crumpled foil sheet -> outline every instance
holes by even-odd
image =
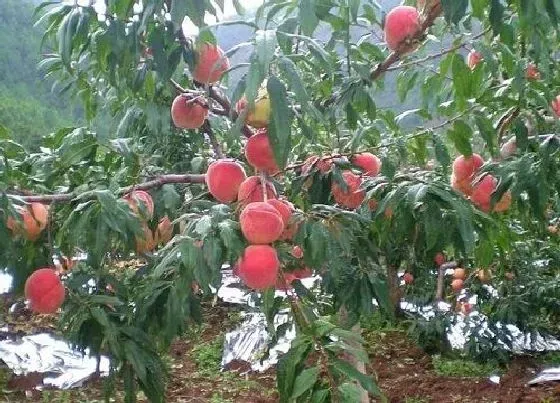
[[[42,384],[62,389],[78,387],[96,371],[96,359],[85,356],[78,352],[72,350],[66,341],[57,338],[50,334],[40,333],[19,338],[15,340],[0,340],[0,359],[17,375],[23,375],[33,372],[47,374]],[[100,375],[107,375],[109,371],[109,359],[101,356],[100,367]]]
[[[560,381],[560,366],[555,368],[549,368],[542,371],[533,379],[526,384],[530,386],[542,383]]]
[[[244,321],[234,330],[226,334],[225,339],[222,360],[222,367],[227,368],[228,364],[237,360],[244,361],[250,364],[252,370],[263,372],[277,363],[280,353],[288,351],[291,342],[295,337],[295,327],[291,327],[272,349],[269,356],[266,360],[261,360],[262,354],[268,343],[268,334],[266,330],[266,317],[260,313],[253,312],[243,314]],[[484,324],[486,320],[485,316],[476,311],[469,313],[468,321],[463,315],[457,315],[455,322],[448,331],[448,339],[453,349],[462,349],[475,326],[481,326],[481,332],[492,334]],[[545,337],[538,335],[534,338],[522,332],[516,327],[512,325],[506,325],[512,334],[512,339],[513,352],[517,353],[529,351],[560,351],[560,340]],[[226,269],[224,273],[223,284],[218,291],[218,297],[227,302],[234,304],[243,304],[252,306],[250,295],[239,284],[239,279]],[[419,313],[427,319],[435,315],[434,309],[430,307],[419,307],[406,302],[401,302],[401,308],[406,311]],[[287,313],[282,312],[274,319],[275,327],[287,321]],[[312,288],[316,281],[320,281],[319,276],[301,281],[306,288]],[[437,310],[448,311],[452,308],[450,304],[439,302]],[[493,375],[491,382],[499,383],[499,377]],[[476,304],[476,296],[468,300],[472,305]],[[282,291],[277,291],[276,295],[286,295]]]

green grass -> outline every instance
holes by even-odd
[[[193,359],[197,365],[199,371],[206,376],[214,376],[220,373],[221,365],[221,361],[223,350],[224,336],[220,334],[220,336],[211,341],[198,344],[192,349]]]
[[[539,357],[539,362],[540,362],[547,365],[560,365],[560,351],[551,351]]]
[[[453,377],[486,377],[499,371],[499,367],[491,363],[485,363],[483,364],[467,360],[459,359],[449,359],[438,356],[433,356],[432,361],[436,374],[440,376]]]
[[[429,403],[429,400],[424,398],[418,397],[406,397],[404,401],[404,403]]]

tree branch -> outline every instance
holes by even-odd
[[[118,195],[123,195],[129,193],[134,190],[148,190],[172,183],[179,184],[198,184],[205,183],[205,174],[168,174],[159,176],[155,179],[138,184],[122,187],[117,192]],[[35,195],[22,196],[13,194],[6,194],[10,198],[23,201],[29,203],[36,202],[48,204],[55,202],[69,202],[75,200],[87,200],[95,198],[95,194],[98,190],[90,190],[80,194],[70,193]]]
[[[208,136],[214,152],[215,156],[220,159],[224,157],[220,143],[218,142],[216,137],[208,120],[205,120],[201,129],[202,132],[207,134]]]
[[[474,36],[467,41],[461,43],[452,47],[419,59],[413,60],[409,62],[400,64],[395,66],[391,66],[386,69],[386,71],[391,71],[398,70],[417,65],[421,64],[434,59],[438,58],[447,54],[458,50],[473,41],[485,35],[492,28],[487,28],[487,29]]]

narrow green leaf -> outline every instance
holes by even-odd
[[[291,398],[296,399],[308,390],[312,388],[316,382],[319,372],[319,368],[313,367],[304,370],[296,377],[292,394]]]
[[[283,83],[274,76],[270,76],[267,83],[267,88],[271,104],[271,120],[269,126],[269,137],[276,161],[281,170],[284,168],[287,162],[289,154],[291,150],[291,126],[293,118],[292,112],[288,104],[286,88]]]

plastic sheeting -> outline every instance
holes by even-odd
[[[17,375],[24,375],[34,372],[48,375],[43,380],[43,384],[62,389],[66,389],[79,386],[95,372],[97,363],[95,358],[90,358],[72,350],[67,342],[46,333],[42,333],[28,336],[24,336],[15,340],[6,340],[0,341],[0,359]],[[101,376],[109,373],[109,360],[105,357],[101,357],[100,366]]]
[[[269,341],[266,329],[266,318],[262,313],[244,313],[244,321],[234,330],[226,334],[222,360],[222,367],[227,367],[230,362],[240,360],[249,363],[253,371],[265,371],[278,362],[279,353],[288,351],[291,342],[295,337],[295,330],[292,326],[271,350],[269,357],[265,360],[260,359]],[[480,331],[491,335],[484,316],[478,312],[474,311],[469,315],[468,321],[463,315],[457,315],[455,322],[449,329],[447,336],[453,349],[462,349],[476,326]],[[512,350],[516,353],[531,351],[560,351],[560,340],[544,337],[540,335],[533,337],[520,331],[516,326],[506,325],[512,336]],[[251,304],[250,295],[238,284],[239,280],[229,271],[224,271],[223,284],[218,291],[218,297],[227,302],[235,304]],[[436,311],[431,307],[419,307],[406,302],[401,302],[401,308],[406,311],[418,313],[427,319],[434,316]],[[281,312],[275,319],[275,328],[287,321],[287,313]],[[316,281],[321,281],[318,277],[302,280],[304,286],[311,288]],[[437,305],[437,310],[448,311],[452,305],[442,302]],[[475,304],[477,299],[473,297],[468,302]],[[493,383],[499,382],[499,377],[494,377]],[[277,291],[277,295],[286,295],[282,291]]]

